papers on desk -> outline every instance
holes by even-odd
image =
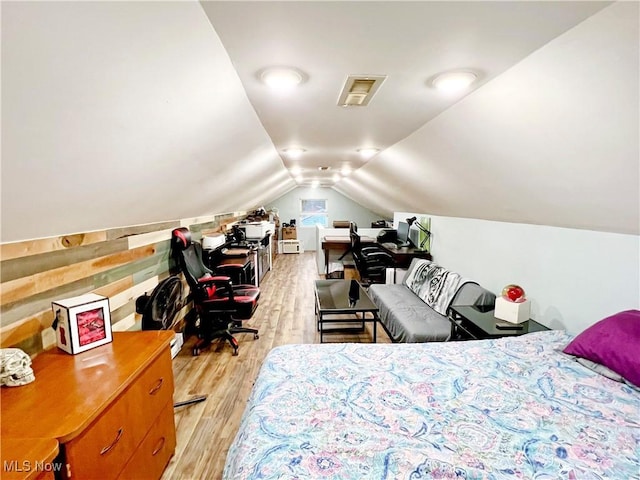
[[[340,236],[325,236],[323,239],[324,242],[329,242],[342,243],[340,242],[346,243],[350,243],[350,237]]]
[[[249,254],[249,249],[245,248],[233,248],[229,249],[226,249],[222,252],[224,256],[248,256]]]

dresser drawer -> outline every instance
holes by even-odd
[[[78,479],[115,479],[143,437],[145,432],[136,431],[135,425],[131,425],[129,419],[137,413],[136,405],[126,393],[113,404],[80,436],[72,440],[64,445],[67,465],[70,465],[70,477]]]
[[[153,421],[157,418],[159,414],[168,402],[172,402],[173,394],[173,375],[171,355],[168,348],[166,352],[159,356],[143,373],[137,381],[131,386],[129,395],[132,397],[136,407],[134,418],[128,419],[143,429],[145,433],[149,430]]]
[[[71,478],[84,479],[115,479],[131,457],[151,428],[154,421],[166,405],[172,403],[173,383],[171,359],[168,349],[159,356],[133,381],[131,386],[117,399],[105,411],[83,434],[67,443],[65,447],[67,463],[71,465]]]
[[[124,480],[128,480],[132,479],[141,480],[151,479],[156,480],[161,477],[165,467],[174,453],[176,444],[176,440],[173,405],[170,401],[161,412],[158,417],[154,422],[152,427],[140,446],[121,473],[120,478]]]
[[[49,471],[50,472],[43,472],[34,479],[36,480],[55,480],[55,476],[53,472]]]

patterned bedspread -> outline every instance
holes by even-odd
[[[224,479],[572,479],[580,480],[640,478],[640,390],[593,373],[560,351],[572,337],[558,330],[496,340],[417,344],[346,344],[294,345],[278,347],[269,354],[254,387],[235,440],[228,453]]]

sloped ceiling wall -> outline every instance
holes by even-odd
[[[218,38],[198,2],[2,2],[2,242],[13,241],[248,209],[278,197],[294,186],[271,141],[264,131]]]
[[[384,151],[335,187],[343,194],[379,213],[390,216],[393,211],[416,211],[445,216],[474,218],[636,234],[640,233],[639,62],[638,2],[621,2],[607,8],[548,44],[508,71],[482,87],[396,145]]]
[[[198,2],[2,2],[2,228],[0,240],[5,242],[241,210],[269,204],[295,186],[247,99],[233,66]],[[414,211],[445,215],[639,234],[638,2],[621,2],[603,10],[525,59],[374,159],[338,185],[337,190],[384,217],[395,211]]]

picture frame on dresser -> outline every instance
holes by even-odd
[[[110,343],[112,338],[109,298],[93,293],[83,295],[52,302],[54,321],[53,327],[56,332],[57,347],[68,354],[77,354]]]

